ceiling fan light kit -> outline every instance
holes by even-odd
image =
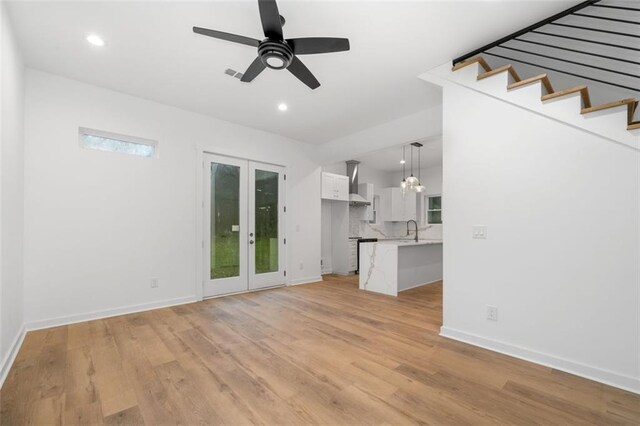
[[[260,43],[258,50],[258,55],[266,67],[277,70],[287,68],[290,64],[293,58],[293,51],[288,44],[276,42],[267,39]]]
[[[312,37],[308,38],[284,39],[282,28],[286,20],[279,13],[276,0],[257,0],[264,34],[266,38],[262,41],[248,37],[197,27],[192,27],[195,33],[257,48],[258,56],[249,67],[241,79],[242,82],[250,82],[254,79],[266,68],[277,70],[287,69],[296,77],[310,88],[315,89],[320,86],[319,82],[307,67],[298,59],[297,55],[330,53],[350,50],[349,40],[345,38]]]

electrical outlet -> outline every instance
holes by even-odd
[[[486,239],[487,237],[487,227],[485,226],[477,226],[477,225],[472,227],[472,235],[473,239]]]
[[[304,269],[304,265],[301,261],[299,264],[299,269],[302,270]]]
[[[159,287],[159,279],[157,278],[152,278],[150,281],[150,286],[151,288],[155,288]]]
[[[498,308],[495,306],[487,305],[486,307],[486,311],[487,319],[493,321],[498,321]]]

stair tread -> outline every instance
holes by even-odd
[[[610,102],[588,108],[584,108],[581,110],[581,114],[586,114],[607,109],[623,106],[627,106],[636,102],[634,98],[625,99],[611,102]]]
[[[521,87],[540,81],[544,86],[548,93],[552,93],[554,92],[547,74],[542,74],[522,80],[509,84],[507,87],[509,90]]]
[[[508,85],[509,89],[522,86],[536,82],[543,79],[543,78],[547,77],[547,74],[542,74],[536,76],[521,80],[522,81],[512,83]]]
[[[575,93],[580,93],[582,98],[583,104],[583,108],[591,108],[590,97],[589,98],[588,87],[585,85],[580,85],[575,87],[567,89],[552,93],[542,96],[542,101],[553,99]]]
[[[517,82],[521,81],[521,80],[512,65],[508,64],[491,70],[484,73],[478,75],[477,80],[481,80],[503,72],[508,71]]]
[[[627,130],[629,130],[640,129],[640,121],[636,122],[633,122],[628,124]]]
[[[452,67],[452,71],[456,71],[460,69],[470,65],[474,63],[478,63],[482,66],[485,71],[491,71],[491,69],[487,62],[486,63],[485,59],[480,56],[475,57],[467,60],[456,64]]]
[[[563,96],[582,91],[583,90],[587,89],[587,85],[582,85],[567,89],[566,89],[556,92],[542,96],[543,100],[553,99],[554,98]]]

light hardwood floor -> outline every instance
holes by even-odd
[[[640,396],[561,372],[439,337],[442,309],[442,285],[434,284],[402,293],[397,299],[358,291],[354,278],[328,277],[321,283],[269,290],[33,332],[29,332],[0,394],[1,425],[44,424],[217,424],[240,425],[256,423],[274,425],[297,424],[349,425],[354,424],[434,424],[439,425],[524,424],[640,424]]]

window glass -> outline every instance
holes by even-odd
[[[154,157],[156,147],[154,141],[149,141],[145,143],[135,138],[131,138],[131,140],[124,136],[109,136],[101,132],[84,129],[80,130],[81,145],[85,148],[126,154],[145,157]]]

